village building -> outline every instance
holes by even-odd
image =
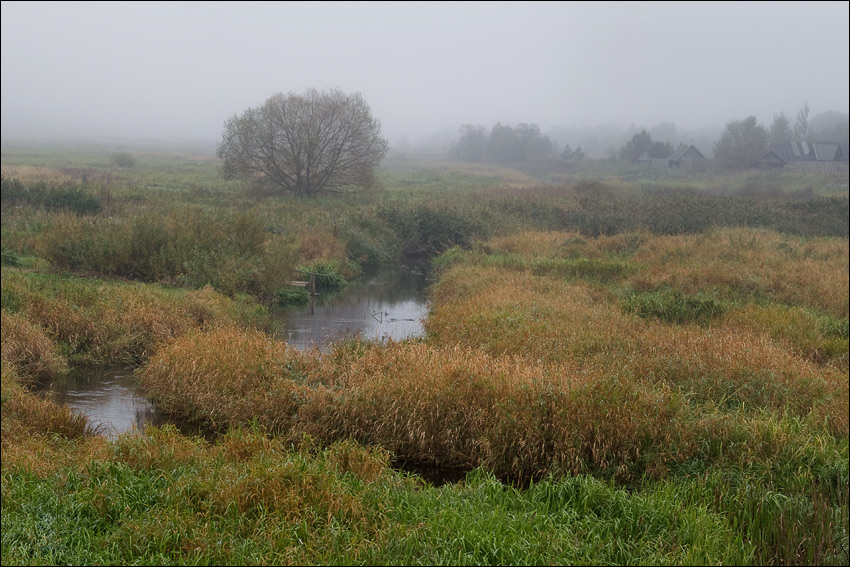
[[[790,167],[815,170],[847,168],[850,151],[847,144],[835,142],[806,142],[789,141],[771,143],[767,151],[753,162],[753,166],[764,169],[770,169],[790,166]]]
[[[670,167],[699,170],[704,170],[709,160],[693,145],[689,145],[681,144],[671,155],[665,158],[651,158],[646,150],[636,161],[650,164],[656,167]]]

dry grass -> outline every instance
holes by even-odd
[[[804,417],[814,411],[829,417],[827,428],[839,435],[847,433],[847,376],[838,353],[833,363],[825,365],[812,354],[818,344],[838,348],[847,341],[827,339],[803,327],[780,332],[789,340],[777,340],[776,322],[766,325],[750,315],[759,309],[747,306],[709,325],[669,325],[624,314],[613,289],[595,284],[536,276],[529,272],[482,267],[472,255],[467,263],[456,266],[444,274],[432,294],[433,303],[426,326],[435,344],[480,349],[493,356],[519,356],[535,362],[578,365],[578,369],[605,375],[627,375],[639,380],[666,384],[696,403],[730,407],[771,408]],[[723,242],[729,236],[722,233],[713,237],[641,237],[635,256],[645,268],[634,277],[639,282],[665,255],[694,286],[686,291],[701,292],[708,276],[693,273],[708,269],[700,259],[719,262],[711,269],[716,276],[725,272],[719,263],[729,251]],[[819,298],[806,287],[817,282],[815,290],[847,286],[846,259],[836,262],[842,244],[826,240],[801,243],[820,270],[811,282],[804,273],[778,292],[772,287],[777,300],[788,300],[793,295],[807,298],[807,305],[842,313],[848,298]],[[552,233],[497,240],[486,245],[499,252],[520,252],[551,256],[566,247],[581,247],[583,254],[604,249],[624,250],[634,248],[634,241],[621,237],[588,240]],[[739,279],[756,280],[762,272],[779,281],[786,267],[767,253],[767,259],[759,263],[753,257],[741,262]],[[807,352],[787,346],[796,334],[807,335],[812,343]],[[665,281],[668,286],[682,281]]]
[[[271,431],[289,431],[300,407],[313,388],[305,383],[303,355],[283,342],[277,341],[258,331],[251,331],[231,326],[220,326],[207,331],[191,331],[171,341],[151,357],[139,375],[142,385],[159,407],[171,413],[195,421],[207,423],[213,429],[225,428],[229,425],[244,424],[256,418],[261,426]]]
[[[74,175],[70,173],[64,172],[57,168],[26,165],[3,165],[0,169],[0,176],[11,178],[16,178],[26,183],[30,183],[45,182],[53,184],[59,184],[75,182],[79,182],[79,175]]]
[[[171,342],[153,357],[141,376],[164,408],[216,426],[255,424],[294,439],[305,433],[326,444],[349,439],[388,450],[398,459],[462,469],[483,465],[501,477],[536,478],[550,472],[599,473],[628,481],[644,474],[664,475],[669,467],[694,457],[711,458],[715,440],[732,439],[758,453],[759,442],[729,415],[769,415],[807,421],[813,429],[841,437],[848,434],[848,383],[845,371],[837,364],[825,364],[795,349],[747,314],[755,307],[745,307],[703,325],[673,325],[625,313],[614,285],[536,275],[528,271],[480,266],[474,254],[445,272],[432,292],[432,307],[426,325],[430,337],[427,343],[392,343],[382,346],[354,342],[339,346],[326,355],[296,352],[262,335],[229,327],[191,333]],[[545,257],[638,256],[645,245],[671,255],[684,268],[701,269],[689,256],[710,254],[711,245],[698,239],[638,236],[580,239],[571,234],[528,234],[485,244],[491,253],[538,254]],[[810,243],[823,265],[833,261],[835,247]]]
[[[44,332],[40,327],[35,325],[19,315],[9,314],[4,309],[0,313],[0,336],[2,336],[2,359],[5,364],[13,364],[18,368],[21,378],[29,382],[46,382],[61,375],[69,369],[67,363],[58,351],[55,344]]]
[[[764,230],[744,229],[719,229],[701,235],[656,237],[645,239],[632,258],[645,268],[630,277],[630,284],[637,290],[652,290],[666,285],[689,294],[704,290],[718,289],[732,296],[763,296],[778,302],[806,307],[841,318],[848,318],[848,283],[850,248],[846,239],[802,239]]]
[[[61,344],[73,357],[73,362],[90,364],[113,363],[139,363],[147,359],[159,344],[183,334],[193,328],[222,323],[233,323],[237,317],[233,302],[209,287],[181,293],[173,293],[141,284],[118,284],[70,278],[37,277],[10,270],[3,270],[4,297],[14,298],[20,316],[41,328],[51,340]]]
[[[4,466],[16,462],[29,463],[32,469],[38,469],[37,463],[42,462],[44,453],[49,452],[42,441],[29,442],[33,437],[58,436],[68,439],[73,439],[92,435],[97,432],[90,426],[86,417],[67,408],[36,396],[23,385],[21,376],[15,365],[2,359],[2,445]]]
[[[315,418],[322,412],[312,407],[311,433],[323,433],[326,440],[350,436],[363,443],[384,447],[401,459],[461,469],[482,465],[500,476],[528,478],[559,471],[575,473],[597,471],[626,478],[643,473],[643,454],[651,452],[662,461],[676,453],[690,451],[682,413],[685,409],[685,400],[665,387],[577,369],[567,364],[558,365],[534,363],[519,357],[503,356],[495,357],[467,347],[435,348],[422,344],[392,343],[383,348],[370,349],[347,366],[334,400],[316,400],[324,406],[324,420]]]

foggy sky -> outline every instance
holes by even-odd
[[[219,142],[225,119],[264,102],[272,93],[334,88],[362,94],[391,144],[405,136],[411,142],[445,128],[457,129],[461,124],[537,123],[544,132],[554,126],[611,124],[650,127],[666,121],[684,129],[712,128],[753,115],[768,127],[775,113],[784,112],[792,124],[798,108],[807,100],[811,117],[826,111],[848,112],[850,55],[849,2],[595,2],[162,2],[2,2],[2,137],[92,137],[178,139]]]

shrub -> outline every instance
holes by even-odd
[[[111,157],[111,160],[116,166],[124,168],[130,168],[135,167],[136,163],[135,156],[134,158],[133,154],[127,151],[122,151],[114,153]]]
[[[293,286],[287,286],[277,291],[277,304],[282,307],[297,305],[303,305],[309,302],[310,298],[310,293],[305,287]]]
[[[437,206],[419,205],[408,209],[397,205],[385,208],[378,214],[395,230],[403,244],[402,253],[407,256],[415,256],[432,257],[454,246],[469,247],[474,240],[487,234],[487,227],[471,214],[463,214],[447,206]]]

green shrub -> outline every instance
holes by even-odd
[[[280,307],[303,305],[309,302],[310,298],[310,292],[305,287],[293,286],[288,286],[278,290],[277,295],[277,303]]]
[[[133,154],[127,151],[122,151],[114,153],[111,157],[111,160],[116,166],[124,168],[130,168],[135,167],[136,163],[135,156],[134,158]]]
[[[337,262],[317,262],[307,267],[303,272],[309,272],[315,276],[315,288],[316,292],[328,292],[337,291],[345,287],[348,281],[341,271]],[[303,274],[305,279],[309,278],[309,275]]]
[[[465,214],[447,206],[419,205],[409,208],[396,205],[383,209],[379,214],[398,235],[403,244],[402,253],[407,256],[433,257],[453,246],[469,247],[474,240],[486,236],[488,232],[487,227],[473,216],[471,211]]]
[[[9,250],[4,247],[0,256],[0,262],[4,266],[20,266],[20,261],[19,256],[13,251]]]

